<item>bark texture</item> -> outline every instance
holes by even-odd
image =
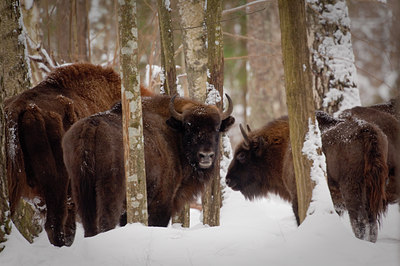
[[[143,128],[141,98],[139,84],[138,61],[138,35],[136,19],[136,0],[126,0],[119,4],[120,66],[122,81],[121,91],[122,89],[123,133],[124,147],[127,194],[127,223],[139,222],[146,225],[148,224],[147,198],[144,152]]]
[[[301,222],[305,219],[312,195],[313,185],[310,178],[310,172],[312,163],[302,152],[305,136],[308,131],[308,125],[311,120],[315,126],[314,103],[312,93],[312,84],[309,57],[309,52],[307,43],[306,22],[305,4],[304,0],[295,1],[285,0],[279,0],[279,7],[280,23],[282,34],[282,48],[284,64],[286,92],[290,130],[290,137],[296,181],[298,200],[298,210],[300,221]]]

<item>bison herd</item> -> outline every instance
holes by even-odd
[[[12,214],[21,197],[45,204],[45,227],[50,243],[56,246],[71,246],[75,235],[75,224],[78,219],[83,225],[86,238],[126,223],[126,208],[124,158],[122,137],[121,84],[120,78],[112,69],[83,63],[59,67],[35,87],[5,101],[7,169],[10,206]],[[233,103],[227,94],[228,108],[222,112],[215,106],[176,96],[155,95],[142,88],[143,135],[145,152],[146,174],[149,226],[167,226],[171,217],[202,192],[214,171],[215,160],[220,154],[220,133],[228,131],[234,122],[232,115]],[[383,104],[366,107],[357,107],[344,111],[337,119],[321,111],[317,111],[316,115],[322,135],[322,148],[326,157],[328,183],[333,201],[338,213],[347,209],[355,236],[375,243],[379,220],[389,204],[398,201],[399,139],[400,128],[397,101],[393,100]],[[287,117],[281,117],[254,131],[240,127],[244,139],[237,147],[225,181],[232,189],[241,191],[246,198],[252,199],[274,193],[291,202],[298,223],[297,196],[289,135],[289,123]]]

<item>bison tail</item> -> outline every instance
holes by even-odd
[[[389,172],[387,162],[388,144],[386,136],[380,129],[369,127],[363,129],[363,134],[365,152],[364,153],[364,173],[369,211],[373,218],[374,218],[379,222],[381,215],[385,213],[387,206],[387,202],[385,188]]]
[[[20,141],[20,135],[19,122],[20,112],[15,110],[11,110],[6,108],[6,116],[5,114],[6,124],[5,141],[7,171],[8,185],[10,205],[11,213],[14,213],[17,205],[22,194],[23,188],[27,186],[24,156]],[[24,114],[22,112],[21,116]]]
[[[63,138],[63,143],[64,161],[71,181],[72,195],[76,206],[77,212],[81,218],[85,231],[85,236],[91,236],[97,234],[97,206],[96,187],[95,154],[96,127],[89,123],[88,126],[81,126],[85,123],[76,122],[65,134]]]

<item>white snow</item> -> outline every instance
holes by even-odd
[[[166,228],[148,227],[138,224],[133,224],[104,233],[91,238],[83,238],[83,229],[79,224],[74,244],[70,247],[57,248],[49,244],[46,234],[42,233],[33,244],[29,244],[14,228],[6,244],[6,248],[0,255],[1,265],[15,266],[24,265],[56,265],[61,266],[100,265],[191,265],[301,265],[357,265],[364,266],[373,265],[398,266],[400,262],[399,250],[400,246],[400,218],[398,206],[392,205],[382,224],[377,243],[373,244],[369,242],[359,240],[354,237],[347,218],[340,218],[336,216],[320,214],[313,215],[313,219],[308,219],[297,229],[290,205],[275,196],[253,202],[246,201],[240,193],[227,189],[225,195],[226,199],[221,210],[221,227],[204,227],[199,221],[199,211],[191,210],[191,228],[185,229],[175,225]]]

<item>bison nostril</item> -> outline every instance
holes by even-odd
[[[202,159],[212,159],[214,156],[214,152],[199,152],[198,155],[199,153],[199,158]]]

